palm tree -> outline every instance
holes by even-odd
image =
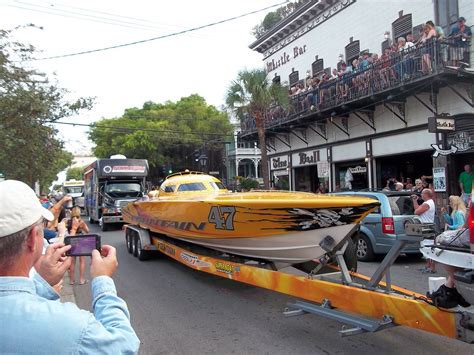
[[[255,119],[258,137],[261,150],[261,163],[265,190],[270,188],[269,180],[268,162],[266,146],[265,129],[265,122],[271,107],[278,105],[286,107],[288,102],[288,93],[280,84],[268,82],[265,70],[261,69],[254,69],[252,70],[246,70],[239,72],[236,80],[232,81],[226,95],[226,105],[236,113],[238,118],[242,120],[246,117],[250,116]]]

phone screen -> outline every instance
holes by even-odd
[[[93,235],[70,236],[65,238],[65,245],[71,245],[71,249],[65,255],[72,256],[90,256],[94,249],[100,250],[100,236],[92,234]]]

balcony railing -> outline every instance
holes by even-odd
[[[260,149],[258,148],[233,148],[228,151],[228,155],[230,156],[235,155],[260,155],[261,153]]]
[[[289,107],[274,106],[267,112],[265,125],[266,129],[276,127],[300,117],[326,113],[344,105],[348,106],[360,100],[414,83],[429,77],[435,76],[443,72],[447,66],[458,66],[463,59],[469,61],[470,42],[461,43],[450,40],[438,41],[433,39],[422,45],[414,46],[401,52],[383,56],[375,62],[370,64],[364,69],[357,69],[338,77],[324,78],[315,87],[307,88],[304,92],[291,96]],[[256,133],[256,125],[253,117],[249,117],[241,121],[242,135]]]

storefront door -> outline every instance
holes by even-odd
[[[317,169],[317,165],[313,165],[309,166],[306,166],[295,168],[295,190],[297,191],[316,192],[319,186],[319,181]]]

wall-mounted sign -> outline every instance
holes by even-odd
[[[267,61],[266,64],[267,72],[269,73],[274,70],[288,63],[292,59],[294,59],[303,54],[306,53],[307,45],[302,45],[304,46],[296,46],[294,47],[292,52],[292,56],[285,51],[280,57],[280,58],[275,59],[275,58],[270,61]]]
[[[453,135],[449,141],[449,142],[452,146],[456,146],[458,151],[460,151],[460,152],[469,150],[471,147],[471,143],[474,143],[474,136],[470,136],[468,132],[461,131],[453,134]]]
[[[445,168],[443,167],[436,167],[438,168],[433,168],[433,180],[434,190],[437,192],[445,192],[446,190],[446,179]]]
[[[359,166],[357,166],[353,168],[349,168],[349,171],[353,174],[362,174],[367,172],[367,167]]]
[[[311,150],[309,151],[301,152],[293,154],[292,165],[293,167],[298,166],[315,165],[319,160],[320,162],[320,151],[318,150]]]
[[[286,169],[289,165],[289,160],[287,155],[283,156],[282,156],[271,158],[271,170],[284,169]]]
[[[444,116],[438,116],[434,117],[429,117],[428,120],[428,131],[431,133],[446,132],[455,131],[455,119],[450,117]]]
[[[318,178],[328,178],[329,176],[329,162],[327,161],[321,161],[317,163],[317,166]]]

